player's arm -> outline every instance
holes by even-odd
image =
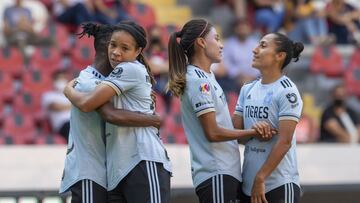
[[[342,142],[344,143],[349,142],[350,138],[350,136],[347,131],[343,128],[335,118],[331,118],[324,122],[324,127],[327,131],[331,132],[331,134],[335,136],[335,137],[338,142]]]
[[[284,157],[285,155],[291,147],[291,143],[293,138],[293,136],[297,123],[296,121],[290,120],[280,120],[279,125],[278,139],[269,155],[268,158],[258,172],[255,178],[254,184],[254,188],[256,184],[264,183],[266,178],[267,178],[278,165]]]
[[[116,95],[116,93],[114,89],[107,85],[102,83],[97,86],[93,91],[89,92],[86,93],[77,91],[74,87],[74,85],[76,85],[75,79],[68,83],[64,90],[64,95],[70,100],[72,104],[84,112],[89,112],[93,111],[101,106],[111,99],[112,97]]]
[[[120,125],[134,127],[144,127],[153,126],[157,128],[160,128],[162,124],[162,120],[160,116],[156,114],[152,115],[148,114],[144,114],[139,112],[134,112],[122,109],[118,109],[114,108],[113,104],[109,102],[107,102],[107,103],[101,106],[97,111],[105,121],[116,125]]]
[[[219,126],[217,124],[214,111],[199,115],[199,119],[205,134],[207,138],[210,142],[216,142],[232,140],[239,139],[248,139],[254,136],[258,136],[260,134],[254,129],[242,130],[238,130],[226,129]],[[265,133],[270,136],[271,133],[270,130],[266,130]],[[271,128],[266,128],[269,129]]]

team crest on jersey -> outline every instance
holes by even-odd
[[[123,68],[121,67],[116,67],[112,72],[111,74],[113,77],[120,78],[122,73],[123,73]]]
[[[210,94],[210,85],[207,83],[203,83],[199,86],[201,87],[199,88],[201,93],[206,94]]]

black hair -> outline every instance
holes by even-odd
[[[87,37],[93,36],[94,38],[94,46],[96,53],[96,55],[98,55],[102,57],[106,55],[106,59],[107,57],[107,49],[109,41],[110,41],[111,35],[113,31],[112,26],[108,25],[97,24],[89,22],[90,23],[85,23],[81,25],[81,26],[83,30],[82,32],[77,34],[81,39],[84,35],[87,35]]]
[[[151,84],[155,85],[156,81],[151,71],[151,69],[143,53],[144,48],[146,47],[147,43],[146,33],[144,28],[138,24],[132,21],[122,21],[114,26],[114,32],[119,31],[125,31],[131,35],[135,40],[136,44],[136,48],[142,48],[141,52],[137,58],[137,60],[145,66],[151,81]]]
[[[284,52],[286,53],[286,57],[283,64],[282,65],[281,70],[285,68],[291,61],[291,59],[295,58],[294,62],[296,62],[299,60],[300,54],[304,49],[304,45],[300,42],[294,42],[287,37],[286,35],[279,33],[272,33],[276,35],[275,39],[275,43],[277,46],[276,51],[279,52]]]
[[[204,19],[194,19],[187,22],[180,31],[173,33],[170,37],[168,45],[169,65],[169,81],[168,88],[171,93],[176,96],[179,96],[183,94],[186,84],[186,67],[188,63],[192,59],[194,52],[194,43],[197,38],[206,36],[210,31],[213,25]]]

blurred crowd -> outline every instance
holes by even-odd
[[[320,64],[316,70],[314,63],[320,60],[311,54],[302,58],[305,62],[301,63],[303,67],[289,67],[289,72],[303,94],[305,103],[303,117],[299,124],[297,137],[299,143],[308,143],[320,141],[331,142],[358,143],[360,139],[359,101],[360,92],[352,87],[360,82],[360,56],[355,54],[360,44],[360,15],[359,2],[341,0],[213,0],[214,9],[225,9],[230,18],[218,18],[214,20],[222,30],[224,47],[222,63],[213,65],[212,69],[227,95],[230,111],[235,108],[236,98],[243,84],[258,77],[260,73],[251,67],[253,49],[262,35],[269,32],[285,32],[292,40],[302,42],[311,47],[322,47],[321,52],[314,51],[333,64],[331,57],[337,53],[339,45],[345,45],[355,49],[345,60],[339,58],[342,70],[335,74],[326,74],[326,65]],[[154,88],[158,96],[158,106],[160,113],[167,117],[165,124],[169,126],[164,130],[165,142],[186,143],[186,139],[177,137],[174,132],[181,123],[179,116],[179,102],[166,91],[168,74],[167,40],[170,33],[178,29],[177,25],[159,25],[152,13],[151,6],[132,0],[2,0],[0,4],[0,13],[2,17],[0,44],[2,48],[0,70],[1,88],[11,88],[13,93],[1,93],[2,100],[0,104],[3,108],[1,123],[2,129],[0,137],[9,138],[12,131],[5,129],[9,122],[4,115],[16,115],[29,111],[21,111],[16,105],[17,97],[23,97],[27,91],[26,74],[36,79],[36,73],[42,74],[42,78],[49,78],[50,83],[41,82],[45,87],[35,97],[40,97],[41,107],[33,118],[36,127],[48,134],[55,134],[60,137],[58,143],[66,143],[70,105],[58,91],[64,83],[73,77],[92,60],[92,50],[86,50],[86,44],[92,47],[91,40],[82,42],[76,38],[81,23],[92,21],[104,24],[115,24],[122,20],[135,20],[147,28],[149,44],[146,53],[157,81]],[[21,57],[11,59],[10,67],[18,60],[24,64],[19,71],[9,70],[5,63],[7,55],[14,55],[17,50]],[[314,86],[324,84],[331,84],[325,88],[308,87],[301,78],[318,77],[311,82],[318,81],[324,74],[326,79],[320,79],[320,84],[311,84]],[[17,142],[15,138],[11,141],[4,139],[3,143],[15,143],[25,144],[35,142],[24,140]],[[46,63],[34,63],[38,51]],[[4,86],[7,73],[11,73],[9,86]],[[349,98],[355,98],[351,105],[347,106]],[[326,97],[317,96],[317,92],[322,92]],[[346,75],[345,69],[355,71]],[[30,137],[40,133],[36,130]],[[348,78],[356,81],[352,83],[348,82]],[[84,62],[78,64],[78,58]],[[47,136],[43,142],[47,143]],[[210,12],[208,18],[212,19]],[[326,83],[328,80],[335,82]],[[51,141],[57,143],[56,139]]]

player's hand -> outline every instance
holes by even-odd
[[[253,185],[251,195],[251,203],[268,203],[265,196],[265,181],[264,179],[257,176],[256,175]]]
[[[278,132],[272,128],[271,127],[269,123],[264,121],[260,121],[256,123],[252,126],[252,129],[255,129],[258,134],[256,137],[258,139],[262,141],[267,141],[271,139],[273,135],[274,135]]]
[[[155,128],[160,129],[164,123],[164,120],[158,113],[154,112],[153,117],[154,115],[155,122],[154,127],[157,127]]]
[[[69,82],[68,82],[63,91],[63,93],[67,98],[68,96],[68,95],[72,89],[76,86],[77,82],[77,78],[74,78],[74,79]]]

